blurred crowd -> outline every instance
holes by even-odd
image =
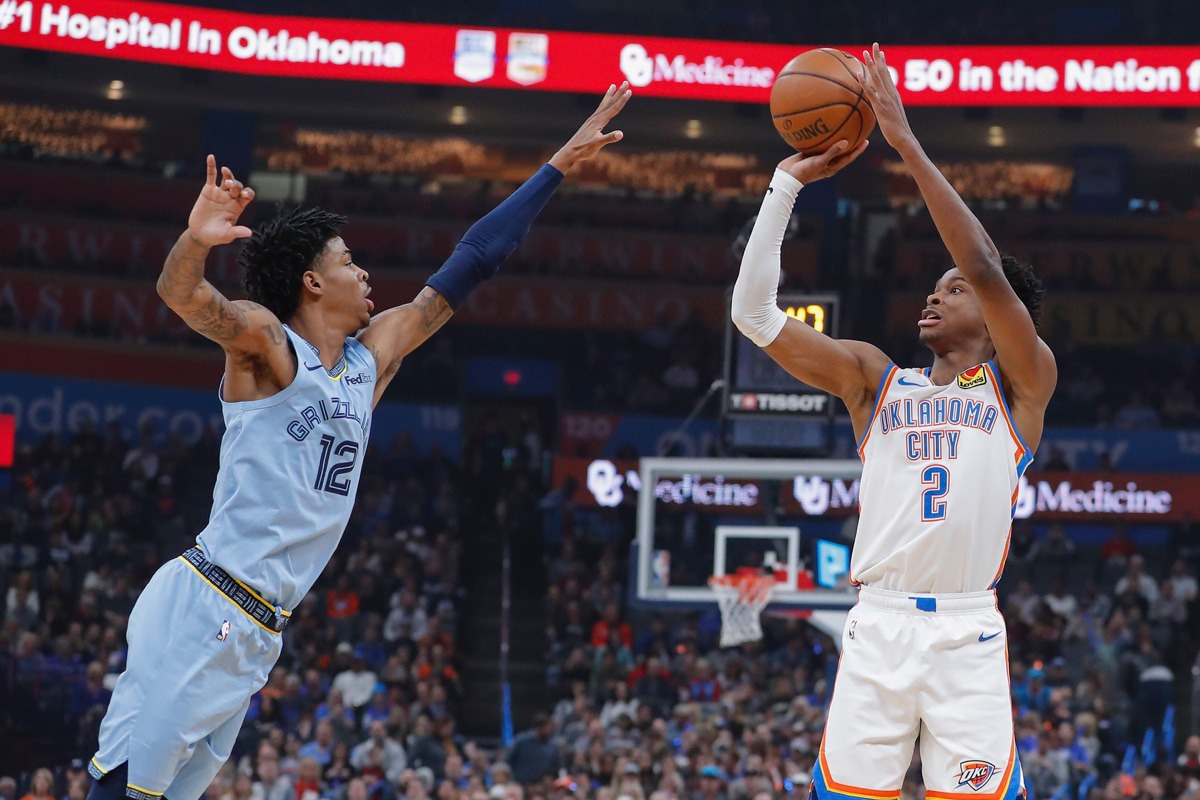
[[[282,657],[267,686],[255,696],[233,758],[208,791],[207,800],[523,800],[526,796],[559,800],[759,800],[807,793],[837,662],[835,642],[799,617],[768,617],[763,641],[731,651],[716,647],[720,623],[715,611],[678,615],[634,615],[624,603],[632,520],[626,508],[587,511],[543,500],[546,680],[550,695],[534,724],[510,744],[460,735],[463,692],[460,630],[463,522],[479,497],[461,497],[464,471],[490,490],[482,503],[504,508],[528,546],[540,524],[520,511],[542,486],[537,436],[515,446],[495,428],[472,437],[462,468],[437,451],[421,452],[402,436],[391,448],[370,454],[355,514],[334,560],[292,619]],[[115,427],[101,432],[85,427],[65,440],[52,436],[19,452],[11,483],[0,492],[0,592],[5,602],[0,638],[0,725],[53,754],[48,770],[0,779],[0,798],[83,798],[88,783],[80,761],[90,756],[99,723],[125,656],[124,627],[138,591],[163,559],[182,550],[204,520],[218,451],[214,435],[192,444],[159,437],[149,425],[128,442]],[[1188,697],[1195,648],[1197,583],[1184,529],[1167,544],[1115,527],[1101,547],[1077,543],[1068,528],[1017,526],[1003,589],[1018,744],[1033,797],[1085,787],[1084,797],[1200,797],[1200,739],[1180,736],[1193,727]],[[914,763],[904,797],[919,797],[919,764]],[[513,460],[520,465],[517,480],[502,477]]]

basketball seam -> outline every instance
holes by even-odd
[[[844,59],[839,57],[838,52],[848,56],[850,55],[830,48],[819,48],[819,52],[821,52],[828,55],[841,65],[860,87],[859,94],[859,102],[866,102],[869,108],[873,111],[873,106],[870,101],[865,95],[865,86],[860,76],[854,74],[849,68]],[[858,103],[856,101],[855,108],[857,109]]]
[[[776,84],[781,79],[788,76],[796,75],[812,77],[828,81],[845,89],[849,92],[857,97],[862,96],[862,88],[856,89],[844,83],[837,79],[822,74],[803,71],[792,71],[781,73],[776,80]]]
[[[778,119],[821,109],[837,106],[848,106],[852,109],[857,108],[858,102],[839,101],[834,102],[821,105],[808,107],[795,111],[777,115],[772,115],[772,119]]]
[[[847,72],[855,81],[861,85],[861,78],[853,73],[846,64],[845,60],[837,55],[839,53],[849,56],[849,54],[829,48],[819,48],[819,52],[829,55],[832,58],[847,71]]]

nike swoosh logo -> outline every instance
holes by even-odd
[[[989,636],[985,636],[981,633],[978,640],[980,642],[985,642],[990,640],[1000,635],[1000,631]]]
[[[772,194],[773,192],[773,187],[768,187],[767,192],[767,194],[768,196]]]
[[[304,362],[304,365],[308,371],[315,371],[321,369],[323,369],[323,365],[319,363],[315,366],[311,366]]]
[[[909,386],[922,386],[926,385],[916,382],[909,382],[904,379],[906,378],[902,376],[897,381],[900,385]]]

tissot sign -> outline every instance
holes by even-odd
[[[1018,519],[1052,520],[1117,519],[1133,521],[1172,521],[1200,516],[1200,475],[1041,472],[1021,478],[1014,515]],[[715,513],[743,513],[761,511],[762,483],[752,479],[732,479],[711,475],[688,475],[675,478],[657,477],[654,489],[657,500],[668,506],[701,506]],[[613,507],[632,500],[641,487],[636,462],[602,459],[558,458],[555,463],[555,486],[560,486],[570,476],[581,487],[574,498],[583,505]],[[784,514],[803,516],[846,516],[856,509],[859,501],[859,481],[797,474],[779,495]]]
[[[627,78],[641,95],[765,104],[779,68],[799,52],[823,43],[783,45],[351,20],[251,14],[162,3],[85,0],[55,2],[0,0],[0,45],[261,75],[602,93],[611,84]],[[911,105],[1192,106],[1200,99],[1200,47],[896,46],[886,51],[906,101]],[[859,53],[861,46],[842,45],[848,52]]]

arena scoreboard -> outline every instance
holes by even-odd
[[[727,326],[723,405],[723,416],[735,419],[831,418],[833,414],[834,398],[830,393],[805,384],[789,374],[729,322]],[[786,314],[828,336],[836,337],[839,312],[839,296],[835,294],[781,293],[777,301]]]

